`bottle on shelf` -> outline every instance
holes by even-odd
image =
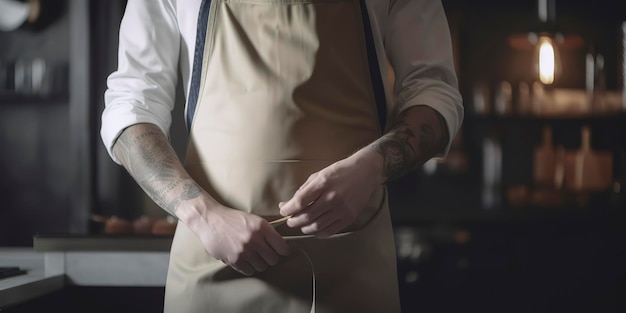
[[[553,140],[553,132],[551,126],[544,126],[542,133],[542,143],[534,148],[533,163],[533,186],[528,192],[528,198],[527,202],[532,205],[542,207],[560,207],[564,205],[565,201],[564,193],[561,189],[562,185],[562,163],[564,151],[563,147],[555,147]]]
[[[494,209],[501,206],[501,201],[502,163],[502,156],[501,145],[498,139],[491,137],[484,138],[482,143],[483,157],[483,176],[481,201],[484,209]]]
[[[473,112],[477,115],[482,115],[489,114],[492,110],[491,105],[491,101],[489,83],[482,81],[475,83],[473,87]]]
[[[549,186],[554,187],[556,183],[556,177],[555,173],[556,169],[556,150],[553,145],[552,138],[552,128],[548,126],[543,127],[542,140],[542,144],[534,148],[534,175],[533,175],[535,184],[545,186]]]
[[[587,126],[583,126],[581,133],[581,146],[580,150],[574,152],[566,153],[565,160],[565,172],[564,181],[567,188],[574,191],[583,191],[594,192],[605,191],[609,189],[613,182],[613,156],[611,152],[607,151],[594,151],[591,147],[591,129]]]
[[[510,115],[513,111],[513,91],[512,87],[510,83],[506,81],[502,81],[495,89],[494,100],[494,109],[496,114],[501,115]]]

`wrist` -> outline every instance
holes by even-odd
[[[366,169],[371,171],[371,177],[374,182],[381,185],[385,184],[387,179],[384,174],[384,158],[370,145],[355,153],[352,157],[355,159],[355,164],[361,168]]]
[[[180,204],[175,212],[180,221],[190,228],[193,232],[197,233],[197,229],[205,228],[204,224],[213,219],[212,216],[216,214],[220,207],[219,203],[208,194],[205,193],[198,197]]]

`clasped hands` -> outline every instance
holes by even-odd
[[[299,228],[302,233],[324,238],[335,234],[352,225],[358,219],[368,219],[376,213],[364,210],[371,196],[384,183],[375,175],[379,175],[378,160],[372,159],[375,155],[369,157],[360,157],[354,156],[339,161],[311,175],[289,200],[279,203],[280,215],[292,217],[287,220],[288,227]],[[286,240],[264,219],[256,215],[228,208],[219,204],[208,205],[213,208],[205,214],[200,214],[190,226],[198,236],[208,253],[244,275],[251,275],[257,272],[261,272],[278,263],[281,256],[289,256],[289,250]]]
[[[281,216],[291,216],[286,223],[290,228],[299,228],[303,234],[314,235],[319,238],[327,238],[349,227],[364,214],[372,214],[364,211],[372,194],[382,185],[372,178],[371,169],[359,167],[352,159],[343,159],[311,175],[307,180],[288,201],[279,203],[280,212]]]

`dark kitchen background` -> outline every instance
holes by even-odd
[[[625,70],[626,1],[547,1],[443,0],[453,37],[456,66],[467,117],[446,161],[432,161],[414,173],[389,184],[390,200],[395,225],[399,280],[404,312],[626,312],[626,201],[626,121]],[[99,131],[106,77],[117,65],[117,32],[126,1],[51,0],[41,7],[48,13],[45,20],[10,31],[0,31],[0,247],[33,247],[33,236],[95,237],[121,234],[106,225],[113,219],[128,229],[138,220],[163,221],[167,216],[150,201],[124,170],[110,160],[100,140]],[[99,295],[133,298],[159,303],[163,288],[80,288],[71,286],[14,307],[15,312],[47,305],[66,306],[66,299],[83,298],[85,306],[103,302]],[[539,82],[534,53],[543,31],[552,38],[557,51],[557,74],[552,84]],[[180,87],[171,136],[185,139],[182,112],[184,100]],[[545,3],[548,7],[548,21],[537,11]],[[180,139],[175,149],[182,155],[185,141]],[[130,305],[119,299],[117,309]]]

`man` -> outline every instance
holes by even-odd
[[[393,237],[384,183],[412,170],[435,155],[444,156],[461,123],[464,114],[453,66],[449,32],[443,8],[439,0],[193,0],[129,1],[120,28],[119,69],[109,76],[102,130],[103,140],[114,160],[124,166],[155,203],[180,220],[173,242],[166,288],[165,312],[400,312]],[[179,161],[167,138],[179,69],[187,95],[186,115],[190,136],[184,165]],[[388,61],[395,71],[395,88],[380,77],[387,72]]]

